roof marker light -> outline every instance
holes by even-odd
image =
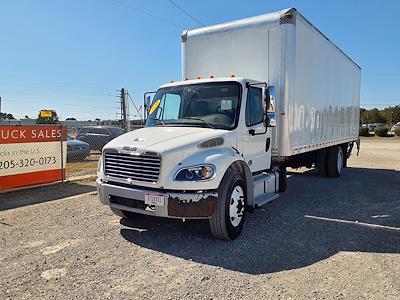
[[[195,79],[203,79],[201,78],[203,77],[199,76]]]
[[[235,75],[233,74],[231,74],[230,77],[235,77]]]

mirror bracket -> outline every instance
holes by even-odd
[[[266,109],[267,127],[275,127],[276,125],[276,108],[275,97],[276,95],[275,86],[271,85],[267,88],[268,99],[268,105]]]

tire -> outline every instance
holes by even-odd
[[[246,184],[243,175],[239,173],[230,167],[224,176],[218,189],[218,201],[213,215],[209,220],[209,222],[212,234],[217,238],[223,240],[235,240],[240,234],[244,225],[247,208],[247,203]]]
[[[324,177],[327,176],[327,170],[326,157],[327,153],[326,149],[321,149],[317,151],[317,159],[316,166],[317,174]]]
[[[123,210],[111,207],[110,206],[111,211],[116,215],[122,218],[131,218],[135,216],[135,213],[128,211]]]
[[[327,176],[330,177],[339,177],[341,174],[343,167],[344,157],[344,153],[342,147],[338,146],[333,146],[328,149],[327,156]]]

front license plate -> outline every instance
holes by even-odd
[[[147,205],[164,206],[165,203],[164,199],[164,195],[154,194],[145,194],[145,204]]]

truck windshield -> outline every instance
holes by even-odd
[[[215,83],[208,83],[176,86],[159,89],[155,95],[152,103],[150,107],[148,118],[146,122],[146,127],[153,126],[188,126],[205,127],[223,129],[235,129],[238,118],[239,103],[241,91],[241,87],[239,83],[235,82],[217,82]]]

